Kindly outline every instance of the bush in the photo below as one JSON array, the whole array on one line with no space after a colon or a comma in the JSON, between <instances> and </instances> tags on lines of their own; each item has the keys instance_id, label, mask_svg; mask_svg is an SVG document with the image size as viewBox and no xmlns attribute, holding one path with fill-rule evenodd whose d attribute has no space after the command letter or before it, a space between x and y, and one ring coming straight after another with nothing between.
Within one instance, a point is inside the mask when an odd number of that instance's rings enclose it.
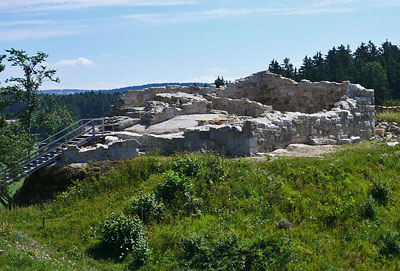
<instances>
[{"instance_id":1,"label":"bush","mask_svg":"<svg viewBox=\"0 0 400 271\"><path fill-rule=\"evenodd\" d=\"M158 202L154 195L150 194L144 195L141 194L137 197L132 198L129 205L126 209L126 213L132 216L137 216L146 224L154 222L158 222L162 221L163 217L164 208L163 204Z\"/></svg>"},{"instance_id":2,"label":"bush","mask_svg":"<svg viewBox=\"0 0 400 271\"><path fill-rule=\"evenodd\" d=\"M184 210L188 213L196 213L200 212L200 208L202 203L201 199L197 198L191 191L192 186L184 181L187 181L177 173L173 171L167 171L164 175L164 181L157 186L156 191L156 199L164 202L166 206L174 211Z\"/></svg>"},{"instance_id":3,"label":"bush","mask_svg":"<svg viewBox=\"0 0 400 271\"><path fill-rule=\"evenodd\" d=\"M286 265L294 258L291 242L279 236L273 236L263 237L252 242L246 241L233 234L229 234L219 238L213 242L208 241L205 237L197 235L182 239L181 243L183 252L182 257L183 263L193 269L206 270L284 270Z\"/></svg>"},{"instance_id":4,"label":"bush","mask_svg":"<svg viewBox=\"0 0 400 271\"><path fill-rule=\"evenodd\" d=\"M177 173L173 171L167 171L163 176L164 181L157 186L156 191L156 198L159 200L163 199L161 200L167 205L171 205L177 197L178 197L182 196L185 192L186 188L184 179L182 179L180 175Z\"/></svg>"},{"instance_id":5,"label":"bush","mask_svg":"<svg viewBox=\"0 0 400 271\"><path fill-rule=\"evenodd\" d=\"M118 214L114 213L102 221L95 230L95 234L99 235L102 241L113 250L119 252L119 258L123 258L130 254L136 265L140 265L144 263L148 257L150 252L147 238L143 230L142 224L138 218L134 217L126 216L123 214Z\"/></svg>"},{"instance_id":6,"label":"bush","mask_svg":"<svg viewBox=\"0 0 400 271\"><path fill-rule=\"evenodd\" d=\"M322 211L322 219L326 225L330 227L334 226L340 221L344 221L353 215L354 205L351 200L337 200L335 203L325 207Z\"/></svg>"},{"instance_id":7,"label":"bush","mask_svg":"<svg viewBox=\"0 0 400 271\"><path fill-rule=\"evenodd\" d=\"M383 237L383 240L379 253L384 256L388 257L393 256L400 256L400 234L397 232L388 231Z\"/></svg>"},{"instance_id":8,"label":"bush","mask_svg":"<svg viewBox=\"0 0 400 271\"><path fill-rule=\"evenodd\" d=\"M391 189L389 187L385 181L381 180L376 180L373 182L373 186L371 190L370 191L370 195L378 202L382 204L386 205L392 193Z\"/></svg>"},{"instance_id":9,"label":"bush","mask_svg":"<svg viewBox=\"0 0 400 271\"><path fill-rule=\"evenodd\" d=\"M188 177L196 177L199 173L202 165L201 160L200 160L192 155L190 155L185 156L176 156L174 159L172 166L172 170L179 173L181 176Z\"/></svg>"},{"instance_id":10,"label":"bush","mask_svg":"<svg viewBox=\"0 0 400 271\"><path fill-rule=\"evenodd\" d=\"M205 167L204 179L207 183L211 183L224 180L226 176L226 170L223 157L222 157L218 155L210 155L209 157L211 158L207 163Z\"/></svg>"},{"instance_id":11,"label":"bush","mask_svg":"<svg viewBox=\"0 0 400 271\"><path fill-rule=\"evenodd\" d=\"M377 209L375 199L371 196L369 196L367 200L360 208L360 214L362 218L370 220L374 220L376 217L377 213Z\"/></svg>"}]
</instances>

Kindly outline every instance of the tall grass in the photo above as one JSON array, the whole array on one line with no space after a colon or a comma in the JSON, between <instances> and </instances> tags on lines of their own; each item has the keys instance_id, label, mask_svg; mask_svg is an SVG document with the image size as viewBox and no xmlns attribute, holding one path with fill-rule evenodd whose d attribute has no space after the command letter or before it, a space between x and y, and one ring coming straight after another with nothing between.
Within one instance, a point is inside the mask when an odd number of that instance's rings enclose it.
<instances>
[{"instance_id":1,"label":"tall grass","mask_svg":"<svg viewBox=\"0 0 400 271\"><path fill-rule=\"evenodd\" d=\"M149 156L139 157L126 162L117 169L97 178L90 178L77 182L53 201L42 206L31 206L8 211L0 210L0 249L5 248L5 254L0 254L0 270L67 270L66 263L78 270L263 270L267 268L271 270L400 270L400 219L398 215L400 208L400 147L390 147L373 143L364 143L343 148L339 153L327 155L324 159L308 158L281 158L270 162L248 159L226 159L213 154L185 154L171 157ZM154 193L176 183L181 188L170 200L180 204L164 204L162 220L146 221L143 227L148 239L151 255L142 266L135 266L131 257L120 259L111 257L109 252L91 230L113 213L124 213L130 205L132 197ZM196 211L187 212L184 199L196 202ZM31 244L28 249L19 250L21 235L24 243ZM37 256L42 252L50 256L45 260ZM373 210L373 216L365 215L365 211ZM171 170L177 173L171 181ZM161 203L165 195L157 198Z\"/></svg>"},{"instance_id":2,"label":"tall grass","mask_svg":"<svg viewBox=\"0 0 400 271\"><path fill-rule=\"evenodd\" d=\"M395 122L400 123L400 112L396 110L397 111L393 111L393 109L389 110L385 110L381 112L377 112L376 115L376 119L380 121L391 122Z\"/></svg>"}]
</instances>

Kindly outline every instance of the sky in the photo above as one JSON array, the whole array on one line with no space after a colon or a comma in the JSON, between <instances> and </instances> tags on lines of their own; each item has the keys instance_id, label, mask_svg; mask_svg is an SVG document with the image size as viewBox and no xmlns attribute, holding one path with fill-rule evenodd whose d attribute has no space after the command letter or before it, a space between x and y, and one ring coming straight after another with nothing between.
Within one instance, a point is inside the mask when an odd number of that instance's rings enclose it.
<instances>
[{"instance_id":1,"label":"sky","mask_svg":"<svg viewBox=\"0 0 400 271\"><path fill-rule=\"evenodd\" d=\"M372 41L379 46L387 40L400 46L400 0L253 0L0 0L0 54L11 48L25 50L30 56L40 51L49 55L46 63L50 69L56 69L61 83L44 82L42 89L78 88L83 89L108 89L149 83L170 82L213 82L219 75L231 81L266 69L273 58L281 62L287 56L296 66L300 66L305 55L313 55L318 51L325 53L334 46L345 44L354 49L362 42ZM5 72L0 74L0 82L12 76L21 76L18 68L7 66Z\"/></svg>"}]
</instances>

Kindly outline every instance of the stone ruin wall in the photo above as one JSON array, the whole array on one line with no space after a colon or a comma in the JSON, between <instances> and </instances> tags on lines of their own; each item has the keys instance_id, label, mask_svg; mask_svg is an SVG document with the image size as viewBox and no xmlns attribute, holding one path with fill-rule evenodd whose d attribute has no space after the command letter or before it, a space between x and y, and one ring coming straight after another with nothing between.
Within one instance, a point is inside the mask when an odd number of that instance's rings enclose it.
<instances>
[{"instance_id":1,"label":"stone ruin wall","mask_svg":"<svg viewBox=\"0 0 400 271\"><path fill-rule=\"evenodd\" d=\"M233 83L228 84L223 90L218 93L219 96L238 99L242 98L246 98L250 100L259 102L266 105L271 105L275 111L289 112L316 113L324 110L329 110L333 108L335 103L339 101L341 97L347 93L347 86L344 84L325 82L312 83L308 80L304 80L299 83L284 77L264 71L239 80Z\"/></svg>"},{"instance_id":2,"label":"stone ruin wall","mask_svg":"<svg viewBox=\"0 0 400 271\"><path fill-rule=\"evenodd\" d=\"M120 141L129 141L124 146L135 148L130 154L125 152L125 156L134 156L141 152L159 150L168 153L206 149L213 150L232 156L249 156L268 152L285 147L292 143L337 145L356 143L374 136L375 132L374 109L374 91L349 82L338 83L326 82L313 83L304 79L299 83L281 76L264 71L236 81L220 88L190 86L186 87L170 86L128 91L121 96L114 109L121 121L117 124L118 130L113 136ZM194 117L209 114L203 116L215 116L215 119L197 119L196 125L184 127L166 132L155 133L153 127L174 125L168 123L182 116ZM112 143L104 148L111 152L114 147ZM97 156L103 156L110 160L109 155L96 153ZM142 130L137 131L136 126L140 126ZM76 153L83 150L75 150Z\"/></svg>"}]
</instances>

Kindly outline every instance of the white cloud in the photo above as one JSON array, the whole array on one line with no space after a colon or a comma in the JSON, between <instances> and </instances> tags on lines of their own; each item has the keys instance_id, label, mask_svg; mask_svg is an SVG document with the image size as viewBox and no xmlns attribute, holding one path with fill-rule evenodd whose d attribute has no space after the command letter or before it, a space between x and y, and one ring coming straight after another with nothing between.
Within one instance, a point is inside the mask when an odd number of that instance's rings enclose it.
<instances>
[{"instance_id":1,"label":"white cloud","mask_svg":"<svg viewBox=\"0 0 400 271\"><path fill-rule=\"evenodd\" d=\"M387 7L399 7L400 5L400 1L398 0L390 0L388 1L376 1L378 7L386 8Z\"/></svg>"},{"instance_id":2,"label":"white cloud","mask_svg":"<svg viewBox=\"0 0 400 271\"><path fill-rule=\"evenodd\" d=\"M363 0L325 0L323 1L319 1L321 2L317 3L317 6L327 6L338 5L342 5L356 2L360 2Z\"/></svg>"},{"instance_id":3,"label":"white cloud","mask_svg":"<svg viewBox=\"0 0 400 271\"><path fill-rule=\"evenodd\" d=\"M20 40L33 39L50 38L55 37L66 36L76 34L80 32L78 30L64 29L38 29L32 28L30 29L24 29L0 30L0 42L16 41Z\"/></svg>"},{"instance_id":4,"label":"white cloud","mask_svg":"<svg viewBox=\"0 0 400 271\"><path fill-rule=\"evenodd\" d=\"M207 20L230 17L247 16L266 16L289 15L301 15L322 14L341 13L354 11L354 8L350 7L335 7L337 8L328 7L304 6L306 7L292 8L271 8L263 9L258 8L224 9L217 9L198 12L176 13L162 13L132 14L123 16L123 18L147 23L176 23Z\"/></svg>"},{"instance_id":5,"label":"white cloud","mask_svg":"<svg viewBox=\"0 0 400 271\"><path fill-rule=\"evenodd\" d=\"M186 82L190 82L188 83L194 82L209 83L213 83L215 81L216 77L214 76L200 76L202 77L190 78L186 80L183 81Z\"/></svg>"},{"instance_id":6,"label":"white cloud","mask_svg":"<svg viewBox=\"0 0 400 271\"><path fill-rule=\"evenodd\" d=\"M69 60L62 60L55 63L53 64L56 66L91 66L95 64L94 62L87 58L82 57L78 57L80 58Z\"/></svg>"},{"instance_id":7,"label":"white cloud","mask_svg":"<svg viewBox=\"0 0 400 271\"><path fill-rule=\"evenodd\" d=\"M0 27L21 26L19 25L41 25L50 23L50 21L48 20L22 20L20 21L0 21Z\"/></svg>"},{"instance_id":8,"label":"white cloud","mask_svg":"<svg viewBox=\"0 0 400 271\"><path fill-rule=\"evenodd\" d=\"M114 89L123 87L125 87L120 84L108 82L98 82L96 85L95 89Z\"/></svg>"},{"instance_id":9,"label":"white cloud","mask_svg":"<svg viewBox=\"0 0 400 271\"><path fill-rule=\"evenodd\" d=\"M212 68L208 68L204 71L216 74L222 74L227 72L227 70L220 68L214 67L210 67Z\"/></svg>"},{"instance_id":10,"label":"white cloud","mask_svg":"<svg viewBox=\"0 0 400 271\"><path fill-rule=\"evenodd\" d=\"M63 10L67 10L87 8L98 7L123 6L173 6L193 4L196 1L192 0L0 0L0 10L5 11L40 11Z\"/></svg>"}]
</instances>

